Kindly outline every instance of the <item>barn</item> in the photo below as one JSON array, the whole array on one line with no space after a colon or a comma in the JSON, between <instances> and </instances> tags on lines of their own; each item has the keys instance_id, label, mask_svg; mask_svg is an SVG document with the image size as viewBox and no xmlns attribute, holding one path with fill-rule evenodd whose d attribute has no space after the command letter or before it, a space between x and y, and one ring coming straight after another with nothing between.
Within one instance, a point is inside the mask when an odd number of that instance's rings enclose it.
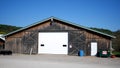
<instances>
[{"instance_id":1,"label":"barn","mask_svg":"<svg viewBox=\"0 0 120 68\"><path fill-rule=\"evenodd\" d=\"M14 53L30 54L29 53L31 52L33 54L60 54L73 55L77 55L79 50L83 50L85 55L88 56L92 56L96 54L99 50L110 50L110 49L112 46L112 42L111 40L116 37L114 36L97 31L90 29L90 28L79 25L76 24L71 22L54 17L50 17L38 22L37 22L25 27L15 31L9 33L5 35L5 40L6 38L5 44L5 48L6 50L10 50Z\"/></svg>"}]
</instances>

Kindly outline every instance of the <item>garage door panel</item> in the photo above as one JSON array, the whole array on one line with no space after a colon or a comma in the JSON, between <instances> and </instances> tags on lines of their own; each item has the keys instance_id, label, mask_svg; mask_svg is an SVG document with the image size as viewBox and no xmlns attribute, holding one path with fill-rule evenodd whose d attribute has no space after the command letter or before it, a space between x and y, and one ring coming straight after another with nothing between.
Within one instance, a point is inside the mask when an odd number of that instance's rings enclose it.
<instances>
[{"instance_id":1,"label":"garage door panel","mask_svg":"<svg viewBox=\"0 0 120 68\"><path fill-rule=\"evenodd\" d=\"M39 35L39 39L38 43L39 41L38 52L40 54L42 53L47 54L45 53L50 54L67 54L68 48L68 33L66 32L40 32ZM44 44L44 46L41 46L41 44Z\"/></svg>"}]
</instances>

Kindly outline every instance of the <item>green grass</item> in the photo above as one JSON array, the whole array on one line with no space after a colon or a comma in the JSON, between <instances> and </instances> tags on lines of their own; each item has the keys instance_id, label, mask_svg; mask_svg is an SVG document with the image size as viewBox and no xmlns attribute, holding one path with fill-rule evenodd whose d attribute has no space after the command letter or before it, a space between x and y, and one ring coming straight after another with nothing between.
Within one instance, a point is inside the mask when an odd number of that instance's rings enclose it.
<instances>
[{"instance_id":1,"label":"green grass","mask_svg":"<svg viewBox=\"0 0 120 68\"><path fill-rule=\"evenodd\" d=\"M116 57L120 57L120 52L119 52L113 51L115 52L112 52Z\"/></svg>"}]
</instances>

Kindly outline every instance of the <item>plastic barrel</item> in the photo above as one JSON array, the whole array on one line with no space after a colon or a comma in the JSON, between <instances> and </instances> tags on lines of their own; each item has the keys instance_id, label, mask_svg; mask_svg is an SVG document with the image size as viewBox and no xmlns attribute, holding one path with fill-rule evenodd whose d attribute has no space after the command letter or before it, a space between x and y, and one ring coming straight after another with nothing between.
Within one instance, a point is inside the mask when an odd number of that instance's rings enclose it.
<instances>
[{"instance_id":1,"label":"plastic barrel","mask_svg":"<svg viewBox=\"0 0 120 68\"><path fill-rule=\"evenodd\" d=\"M84 51L83 50L79 50L79 54L78 52L79 56L83 57L81 56L84 56Z\"/></svg>"}]
</instances>

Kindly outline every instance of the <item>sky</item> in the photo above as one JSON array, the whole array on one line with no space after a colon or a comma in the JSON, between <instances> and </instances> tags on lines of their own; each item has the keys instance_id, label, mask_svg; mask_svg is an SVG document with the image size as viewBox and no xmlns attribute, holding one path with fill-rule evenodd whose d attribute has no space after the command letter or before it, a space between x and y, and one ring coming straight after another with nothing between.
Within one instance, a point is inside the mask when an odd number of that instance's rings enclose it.
<instances>
[{"instance_id":1,"label":"sky","mask_svg":"<svg viewBox=\"0 0 120 68\"><path fill-rule=\"evenodd\" d=\"M114 31L119 30L120 28L120 0L0 0L0 24L4 24L16 26L24 27L26 26L42 20L48 18L52 16L65 20L78 24L84 26L88 27L92 27L108 29Z\"/></svg>"}]
</instances>

